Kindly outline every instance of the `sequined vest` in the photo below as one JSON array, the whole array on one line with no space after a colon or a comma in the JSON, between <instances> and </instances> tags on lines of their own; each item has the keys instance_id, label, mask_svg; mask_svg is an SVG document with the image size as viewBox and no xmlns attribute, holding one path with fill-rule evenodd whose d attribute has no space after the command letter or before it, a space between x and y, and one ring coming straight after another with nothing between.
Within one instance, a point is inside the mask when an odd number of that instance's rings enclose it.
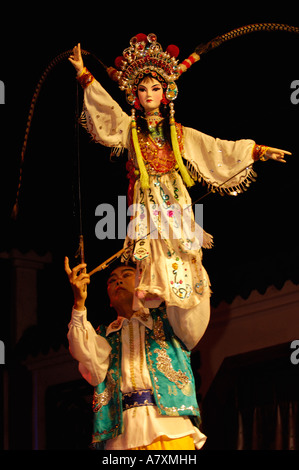
<instances>
[{"instance_id":1,"label":"sequined vest","mask_svg":"<svg viewBox=\"0 0 299 470\"><path fill-rule=\"evenodd\" d=\"M198 426L200 422L200 414L196 397L194 381L190 360L190 353L184 345L175 335L167 318L165 306L150 310L153 320L153 330L146 328L145 341L146 360L150 375L156 404L160 414L171 416L189 415L194 417ZM123 421L122 394L120 389L121 377L121 330L115 332L106 337L105 332L105 327L99 327L98 333L105 337L111 346L110 364L106 378L103 382L95 387L93 404L94 420L93 444L115 437L123 432Z\"/></svg>"}]
</instances>

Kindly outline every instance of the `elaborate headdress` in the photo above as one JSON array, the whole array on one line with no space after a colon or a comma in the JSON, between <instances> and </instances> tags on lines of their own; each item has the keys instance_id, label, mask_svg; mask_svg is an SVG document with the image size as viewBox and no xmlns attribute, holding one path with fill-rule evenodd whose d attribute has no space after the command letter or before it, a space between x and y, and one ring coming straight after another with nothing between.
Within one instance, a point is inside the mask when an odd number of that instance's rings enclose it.
<instances>
[{"instance_id":1,"label":"elaborate headdress","mask_svg":"<svg viewBox=\"0 0 299 470\"><path fill-rule=\"evenodd\" d=\"M123 51L123 54L115 59L115 68L110 66L107 70L109 75L114 81L118 82L120 89L125 91L128 103L132 106L136 103L137 97L137 89L139 82L143 79L145 75L150 75L154 78L162 82L162 86L166 88L165 97L170 103L170 126L172 146L176 162L186 185L191 187L194 183L183 162L179 147L176 131L174 116L174 110L172 101L177 97L178 92L176 81L183 70L178 64L177 57L179 53L179 48L174 45L168 46L165 52L157 41L157 36L152 33L148 35L140 33L133 37L130 41L130 46ZM136 126L135 111L133 108L132 113L132 138L139 168L141 185L143 189L149 188L149 178L140 149Z\"/></svg>"},{"instance_id":2,"label":"elaborate headdress","mask_svg":"<svg viewBox=\"0 0 299 470\"><path fill-rule=\"evenodd\" d=\"M174 45L168 46L165 52L157 41L157 36L153 34L146 35L141 33L133 37L130 41L130 46L123 51L123 54L115 59L115 68L111 67L107 70L110 77L115 81L117 81L121 90L125 90L127 100L130 105L134 105L136 98L137 85L143 79L144 75L150 74L154 78L160 81L164 80L167 85L166 94L166 98L170 101L174 100L177 96L178 90L175 82L180 75L177 57L179 53L179 48Z\"/></svg>"}]
</instances>

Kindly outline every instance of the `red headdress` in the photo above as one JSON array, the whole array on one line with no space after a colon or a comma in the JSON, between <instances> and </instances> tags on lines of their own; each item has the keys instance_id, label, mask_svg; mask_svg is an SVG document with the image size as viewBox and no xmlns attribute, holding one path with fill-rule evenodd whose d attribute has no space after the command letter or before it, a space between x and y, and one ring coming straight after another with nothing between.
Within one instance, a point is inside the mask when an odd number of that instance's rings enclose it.
<instances>
[{"instance_id":1,"label":"red headdress","mask_svg":"<svg viewBox=\"0 0 299 470\"><path fill-rule=\"evenodd\" d=\"M133 37L130 41L130 46L124 50L122 56L117 57L115 61L116 68L112 67L107 69L109 76L119 84L120 89L125 91L128 103L132 106L136 103L137 97L137 88L139 83L145 76L149 74L154 78L166 84L165 98L171 102L177 97L178 91L175 81L179 78L181 71L176 58L179 53L179 48L174 45L168 46L165 52L157 41L157 36L152 33L147 35L140 33ZM178 143L174 118L173 102L169 104L171 105L170 119L170 125L172 145L178 167L187 186L193 185L194 183L183 163ZM143 159L139 145L136 126L135 113L133 109L132 114L132 138L139 167L141 185L143 189L149 188L149 177Z\"/></svg>"},{"instance_id":2,"label":"red headdress","mask_svg":"<svg viewBox=\"0 0 299 470\"><path fill-rule=\"evenodd\" d=\"M178 90L175 82L180 75L177 57L179 53L179 47L170 44L164 52L161 46L157 41L157 36L153 34L146 35L140 32L130 40L130 46L123 51L123 54L115 59L115 67L109 67L108 72L110 77L119 84L120 89L125 91L127 100L130 105L134 105L136 98L137 85L145 75L149 74L158 80L166 83L166 100L171 101L177 97Z\"/></svg>"}]
</instances>

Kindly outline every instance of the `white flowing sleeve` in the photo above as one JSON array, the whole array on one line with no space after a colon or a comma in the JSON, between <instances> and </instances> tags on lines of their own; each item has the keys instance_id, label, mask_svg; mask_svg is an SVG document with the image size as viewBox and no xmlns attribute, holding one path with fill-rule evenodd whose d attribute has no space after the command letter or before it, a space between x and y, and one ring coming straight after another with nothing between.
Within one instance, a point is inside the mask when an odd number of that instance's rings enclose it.
<instances>
[{"instance_id":1,"label":"white flowing sleeve","mask_svg":"<svg viewBox=\"0 0 299 470\"><path fill-rule=\"evenodd\" d=\"M193 176L197 177L199 181L204 180L208 186L220 191L231 193L232 191L241 192L247 188L256 175L251 166L254 162L253 157L253 151L255 144L254 140L245 139L234 141L223 140L209 136L191 128L184 127L184 157Z\"/></svg>"},{"instance_id":2,"label":"white flowing sleeve","mask_svg":"<svg viewBox=\"0 0 299 470\"><path fill-rule=\"evenodd\" d=\"M105 338L97 334L90 322L87 319L87 311L78 311L73 308L71 321L68 326L69 327L68 336L70 354L79 362L79 370L82 375L91 385L95 386L102 382L105 378L107 373L109 362L109 355L111 351L111 347Z\"/></svg>"},{"instance_id":3,"label":"white flowing sleeve","mask_svg":"<svg viewBox=\"0 0 299 470\"><path fill-rule=\"evenodd\" d=\"M120 150L124 148L128 148L129 141L131 119L113 99L101 85L98 81L93 80L91 84L84 89L84 102L83 111L81 117L81 123L86 129L95 141L105 146L112 147Z\"/></svg>"}]
</instances>

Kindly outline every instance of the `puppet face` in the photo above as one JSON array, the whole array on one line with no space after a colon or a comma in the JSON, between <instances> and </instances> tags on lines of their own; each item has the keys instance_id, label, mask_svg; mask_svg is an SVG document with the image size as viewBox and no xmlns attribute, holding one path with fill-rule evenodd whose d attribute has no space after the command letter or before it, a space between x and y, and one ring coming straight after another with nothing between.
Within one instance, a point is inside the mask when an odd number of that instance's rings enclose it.
<instances>
[{"instance_id":1,"label":"puppet face","mask_svg":"<svg viewBox=\"0 0 299 470\"><path fill-rule=\"evenodd\" d=\"M117 307L120 306L124 302L128 301L132 301L134 293L135 285L135 274L136 270L134 268L127 266L123 266L117 268L113 271L109 277L107 284L107 290L111 305L113 307L117 310Z\"/></svg>"},{"instance_id":2,"label":"puppet face","mask_svg":"<svg viewBox=\"0 0 299 470\"><path fill-rule=\"evenodd\" d=\"M163 88L160 82L153 78L147 77L139 83L138 88L138 98L142 107L143 107L146 113L158 109L160 105L161 101L163 97Z\"/></svg>"}]
</instances>

